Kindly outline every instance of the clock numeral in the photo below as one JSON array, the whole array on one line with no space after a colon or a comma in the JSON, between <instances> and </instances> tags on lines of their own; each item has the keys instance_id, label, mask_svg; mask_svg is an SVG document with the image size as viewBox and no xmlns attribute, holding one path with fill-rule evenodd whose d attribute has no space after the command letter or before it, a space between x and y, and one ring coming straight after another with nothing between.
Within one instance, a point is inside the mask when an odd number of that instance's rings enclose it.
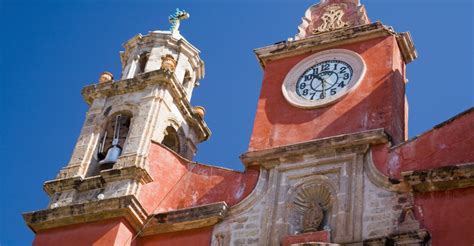
<instances>
[{"instance_id":1,"label":"clock numeral","mask_svg":"<svg viewBox=\"0 0 474 246\"><path fill-rule=\"evenodd\" d=\"M332 88L330 91L331 96L332 95L335 95L336 93L336 88Z\"/></svg>"},{"instance_id":2,"label":"clock numeral","mask_svg":"<svg viewBox=\"0 0 474 246\"><path fill-rule=\"evenodd\" d=\"M304 95L302 96L307 96L309 92L308 88L307 90L306 88L305 90L303 90L302 94Z\"/></svg>"},{"instance_id":3,"label":"clock numeral","mask_svg":"<svg viewBox=\"0 0 474 246\"><path fill-rule=\"evenodd\" d=\"M341 67L340 70L339 74L340 73L341 74L346 73L347 67Z\"/></svg>"},{"instance_id":4,"label":"clock numeral","mask_svg":"<svg viewBox=\"0 0 474 246\"><path fill-rule=\"evenodd\" d=\"M334 69L332 70L337 70L338 64L336 64L338 63L334 64Z\"/></svg>"},{"instance_id":5,"label":"clock numeral","mask_svg":"<svg viewBox=\"0 0 474 246\"><path fill-rule=\"evenodd\" d=\"M342 82L338 84L338 87L342 88L346 86L345 85L344 82Z\"/></svg>"},{"instance_id":6,"label":"clock numeral","mask_svg":"<svg viewBox=\"0 0 474 246\"><path fill-rule=\"evenodd\" d=\"M310 75L305 75L304 77L305 81L309 81L313 79L315 75L313 74L308 74Z\"/></svg>"},{"instance_id":7,"label":"clock numeral","mask_svg":"<svg viewBox=\"0 0 474 246\"><path fill-rule=\"evenodd\" d=\"M345 80L349 79L349 74L347 73L345 73L343 77L344 80L345 78Z\"/></svg>"},{"instance_id":8,"label":"clock numeral","mask_svg":"<svg viewBox=\"0 0 474 246\"><path fill-rule=\"evenodd\" d=\"M322 67L321 71L324 71L329 70L330 66L330 64L323 64Z\"/></svg>"},{"instance_id":9,"label":"clock numeral","mask_svg":"<svg viewBox=\"0 0 474 246\"><path fill-rule=\"evenodd\" d=\"M310 99L313 100L315 95L316 95L316 92L312 92L314 93L310 93L311 97Z\"/></svg>"},{"instance_id":10,"label":"clock numeral","mask_svg":"<svg viewBox=\"0 0 474 246\"><path fill-rule=\"evenodd\" d=\"M323 91L320 95L320 99L324 99L325 98L325 94Z\"/></svg>"},{"instance_id":11,"label":"clock numeral","mask_svg":"<svg viewBox=\"0 0 474 246\"><path fill-rule=\"evenodd\" d=\"M299 87L300 89L304 89L306 87L306 83L301 83Z\"/></svg>"}]
</instances>

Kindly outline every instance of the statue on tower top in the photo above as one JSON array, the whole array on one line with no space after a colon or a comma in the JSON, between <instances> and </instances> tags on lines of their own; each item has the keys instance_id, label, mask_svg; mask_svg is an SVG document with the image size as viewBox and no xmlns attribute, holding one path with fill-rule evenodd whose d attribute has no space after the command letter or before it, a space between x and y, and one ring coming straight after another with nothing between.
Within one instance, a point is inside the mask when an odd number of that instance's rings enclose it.
<instances>
[{"instance_id":1,"label":"statue on tower top","mask_svg":"<svg viewBox=\"0 0 474 246\"><path fill-rule=\"evenodd\" d=\"M169 21L171 24L170 31L173 33L179 33L179 31L180 21L183 20L187 19L191 16L185 10L181 10L178 8L177 8L174 14L170 15L169 17Z\"/></svg>"}]
</instances>

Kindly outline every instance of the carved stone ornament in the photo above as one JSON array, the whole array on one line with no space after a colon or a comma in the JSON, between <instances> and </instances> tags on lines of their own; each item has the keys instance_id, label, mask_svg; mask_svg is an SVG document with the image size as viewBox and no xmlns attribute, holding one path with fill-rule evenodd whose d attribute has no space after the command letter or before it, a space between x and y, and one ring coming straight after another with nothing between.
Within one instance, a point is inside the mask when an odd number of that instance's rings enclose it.
<instances>
[{"instance_id":1,"label":"carved stone ornament","mask_svg":"<svg viewBox=\"0 0 474 246\"><path fill-rule=\"evenodd\" d=\"M106 71L101 73L99 79L99 83L105 83L103 82L113 81L113 74L109 72Z\"/></svg>"},{"instance_id":2,"label":"carved stone ornament","mask_svg":"<svg viewBox=\"0 0 474 246\"><path fill-rule=\"evenodd\" d=\"M292 205L295 213L301 216L301 220L300 224L302 232L309 232L318 231L324 219L325 214L330 208L333 199L329 190L324 184L318 183L309 183L303 185L297 189L296 194L293 199Z\"/></svg>"},{"instance_id":3,"label":"carved stone ornament","mask_svg":"<svg viewBox=\"0 0 474 246\"><path fill-rule=\"evenodd\" d=\"M330 31L342 28L349 25L345 22L342 19L345 13L340 5L335 5L333 6L328 6L326 10L326 11L321 18L322 23L317 27L313 29L313 33L323 32Z\"/></svg>"},{"instance_id":4,"label":"carved stone ornament","mask_svg":"<svg viewBox=\"0 0 474 246\"><path fill-rule=\"evenodd\" d=\"M162 60L161 69L168 72L174 72L176 68L177 62L172 55L168 54L161 57Z\"/></svg>"},{"instance_id":5,"label":"carved stone ornament","mask_svg":"<svg viewBox=\"0 0 474 246\"><path fill-rule=\"evenodd\" d=\"M312 6L305 12L305 16L302 18L302 22L298 27L299 33L295 36L295 40L303 39L312 35L318 34L339 29L346 27L362 25L371 23L369 22L364 6L359 4L359 0L321 0L320 3Z\"/></svg>"},{"instance_id":6,"label":"carved stone ornament","mask_svg":"<svg viewBox=\"0 0 474 246\"><path fill-rule=\"evenodd\" d=\"M304 232L308 232L317 231L322 222L324 218L324 212L320 205L316 202L312 202L309 206L307 210L305 211L302 223Z\"/></svg>"}]
</instances>

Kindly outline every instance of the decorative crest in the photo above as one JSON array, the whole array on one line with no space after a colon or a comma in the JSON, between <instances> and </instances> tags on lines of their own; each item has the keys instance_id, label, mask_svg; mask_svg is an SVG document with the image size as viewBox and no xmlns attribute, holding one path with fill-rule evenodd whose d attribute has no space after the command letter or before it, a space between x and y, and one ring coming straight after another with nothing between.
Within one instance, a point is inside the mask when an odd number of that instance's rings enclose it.
<instances>
[{"instance_id":1,"label":"decorative crest","mask_svg":"<svg viewBox=\"0 0 474 246\"><path fill-rule=\"evenodd\" d=\"M178 8L177 8L174 14L170 15L169 17L169 21L171 24L170 30L172 33L179 32L180 21L183 20L187 19L191 16L185 10L181 10Z\"/></svg>"},{"instance_id":2,"label":"decorative crest","mask_svg":"<svg viewBox=\"0 0 474 246\"><path fill-rule=\"evenodd\" d=\"M302 23L298 27L298 33L295 37L296 40L305 38L314 35L339 29L346 27L362 25L370 23L363 5L360 5L359 0L321 0L321 2L312 6L306 11L305 15L302 19Z\"/></svg>"}]
</instances>

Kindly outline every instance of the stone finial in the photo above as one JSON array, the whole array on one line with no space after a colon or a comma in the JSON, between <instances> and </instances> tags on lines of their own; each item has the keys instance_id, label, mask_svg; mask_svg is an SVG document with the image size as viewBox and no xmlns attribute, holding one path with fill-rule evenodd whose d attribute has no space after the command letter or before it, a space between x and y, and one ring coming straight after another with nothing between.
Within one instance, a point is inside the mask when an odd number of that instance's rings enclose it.
<instances>
[{"instance_id":1,"label":"stone finial","mask_svg":"<svg viewBox=\"0 0 474 246\"><path fill-rule=\"evenodd\" d=\"M185 10L181 10L178 8L177 8L174 14L173 14L169 16L169 21L171 24L170 31L173 33L179 33L179 31L180 21L183 20L187 19L191 16Z\"/></svg>"},{"instance_id":2,"label":"stone finial","mask_svg":"<svg viewBox=\"0 0 474 246\"><path fill-rule=\"evenodd\" d=\"M99 83L103 83L109 81L113 81L113 74L107 71L105 71L101 73L99 79Z\"/></svg>"},{"instance_id":3,"label":"stone finial","mask_svg":"<svg viewBox=\"0 0 474 246\"><path fill-rule=\"evenodd\" d=\"M204 107L200 106L197 106L193 107L193 112L200 116L202 118L204 118L204 116L206 112Z\"/></svg>"},{"instance_id":4,"label":"stone finial","mask_svg":"<svg viewBox=\"0 0 474 246\"><path fill-rule=\"evenodd\" d=\"M161 59L162 60L161 69L168 72L174 72L176 68L177 62L171 54L169 54L162 56Z\"/></svg>"},{"instance_id":5,"label":"stone finial","mask_svg":"<svg viewBox=\"0 0 474 246\"><path fill-rule=\"evenodd\" d=\"M370 23L363 5L360 5L359 0L322 0L320 3L312 6L306 11L305 15L302 19L302 23L298 27L299 32L295 37L296 40L305 38L312 35L335 30L347 27L361 25Z\"/></svg>"}]
</instances>

